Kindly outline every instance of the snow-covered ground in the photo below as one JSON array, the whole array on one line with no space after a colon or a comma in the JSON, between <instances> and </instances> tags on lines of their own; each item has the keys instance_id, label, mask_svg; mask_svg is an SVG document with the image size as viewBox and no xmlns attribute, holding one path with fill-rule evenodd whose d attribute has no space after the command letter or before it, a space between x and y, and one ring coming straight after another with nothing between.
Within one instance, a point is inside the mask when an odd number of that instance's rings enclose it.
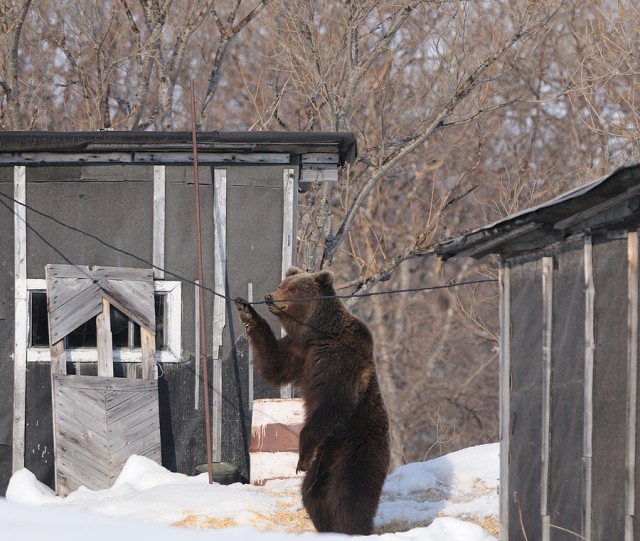
<instances>
[{"instance_id":1,"label":"snow-covered ground","mask_svg":"<svg viewBox=\"0 0 640 541\"><path fill-rule=\"evenodd\" d=\"M172 473L144 457L132 456L112 488L102 491L78 490L65 498L59 498L27 470L17 471L11 479L5 500L0 497L0 523L3 541L27 541L45 539L49 541L100 541L152 539L156 541L222 540L291 541L302 539L311 540L317 536L302 507L300 495L300 480L271 481L264 487L237 484L226 486L207 483L207 473L193 477ZM376 519L376 536L385 541L488 541L496 539L498 506L498 443L465 449L433 460L403 466L388 476ZM341 534L324 534L322 541L337 541L345 538Z\"/></svg>"}]
</instances>

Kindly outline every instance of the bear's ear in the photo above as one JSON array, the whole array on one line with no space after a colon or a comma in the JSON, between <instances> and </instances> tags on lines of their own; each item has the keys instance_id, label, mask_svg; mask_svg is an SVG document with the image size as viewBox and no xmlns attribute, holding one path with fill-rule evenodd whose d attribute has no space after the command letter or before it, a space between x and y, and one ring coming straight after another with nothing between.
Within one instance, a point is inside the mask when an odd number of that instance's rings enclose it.
<instances>
[{"instance_id":1,"label":"bear's ear","mask_svg":"<svg viewBox=\"0 0 640 541\"><path fill-rule=\"evenodd\" d=\"M334 282L335 277L334 273L330 270L324 270L316 273L316 280L321 286L326 287L332 286Z\"/></svg>"},{"instance_id":2,"label":"bear's ear","mask_svg":"<svg viewBox=\"0 0 640 541\"><path fill-rule=\"evenodd\" d=\"M289 268L286 273L285 276L286 277L292 276L303 272L300 268L293 266Z\"/></svg>"}]
</instances>

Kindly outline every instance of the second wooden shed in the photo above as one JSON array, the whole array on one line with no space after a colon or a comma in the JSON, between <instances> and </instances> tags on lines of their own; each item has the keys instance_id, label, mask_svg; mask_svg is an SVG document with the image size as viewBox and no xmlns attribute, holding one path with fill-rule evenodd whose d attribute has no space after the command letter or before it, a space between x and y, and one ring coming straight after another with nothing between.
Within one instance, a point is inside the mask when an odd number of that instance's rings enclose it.
<instances>
[{"instance_id":1,"label":"second wooden shed","mask_svg":"<svg viewBox=\"0 0 640 541\"><path fill-rule=\"evenodd\" d=\"M500 494L501 540L640 540L640 402L638 398L639 278L638 264L640 216L640 166L632 164L545 203L438 245L440 257L500 255L500 390L501 445Z\"/></svg>"}]
</instances>

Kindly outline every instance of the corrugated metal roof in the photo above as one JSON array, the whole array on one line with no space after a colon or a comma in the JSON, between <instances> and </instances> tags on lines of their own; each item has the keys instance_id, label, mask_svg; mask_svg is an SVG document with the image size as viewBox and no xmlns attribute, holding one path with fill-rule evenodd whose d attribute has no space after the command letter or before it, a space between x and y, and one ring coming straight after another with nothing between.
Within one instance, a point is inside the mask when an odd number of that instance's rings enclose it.
<instances>
[{"instance_id":1,"label":"corrugated metal roof","mask_svg":"<svg viewBox=\"0 0 640 541\"><path fill-rule=\"evenodd\" d=\"M640 227L640 164L634 164L618 169L613 173L569 191L538 206L530 208L493 223L438 244L436 251L441 258L446 259L456 256L469 256L480 258L492 253L506 256L520 254L539 249L573 235L580 233L593 234L607 229Z\"/></svg>"},{"instance_id":2,"label":"corrugated metal roof","mask_svg":"<svg viewBox=\"0 0 640 541\"><path fill-rule=\"evenodd\" d=\"M146 132L101 131L97 132L0 132L0 154L11 154L45 152L52 153L73 153L134 152L138 151L155 152L188 151L192 146L191 132ZM357 146L354 134L346 132L284 132L270 131L248 132L214 132L198 132L197 137L199 152L234 152L241 153L264 152L278 152L294 154L323 153L338 153L340 165L354 162L357 154Z\"/></svg>"}]
</instances>

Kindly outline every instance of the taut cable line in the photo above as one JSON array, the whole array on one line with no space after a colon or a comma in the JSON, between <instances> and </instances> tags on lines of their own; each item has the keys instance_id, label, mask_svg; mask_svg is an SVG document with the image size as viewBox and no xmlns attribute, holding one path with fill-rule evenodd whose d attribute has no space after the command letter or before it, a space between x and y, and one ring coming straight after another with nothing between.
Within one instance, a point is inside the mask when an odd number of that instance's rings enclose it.
<instances>
[{"instance_id":1,"label":"taut cable line","mask_svg":"<svg viewBox=\"0 0 640 541\"><path fill-rule=\"evenodd\" d=\"M16 200L12 197L0 192L0 197L23 206L28 210L48 219L65 228L88 237L113 250L133 258L151 268L163 271L167 275L187 284L201 288L201 290L229 301L233 301L235 297L231 297L218 292L204 284L199 284L194 280L169 269L158 266L136 254L113 245L94 234L84 231L74 226L70 225L27 204ZM391 295L405 293L414 293L448 289L485 283L497 283L499 279L491 278L461 281L451 281L445 284L423 286L411 288L358 293L358 289L352 294L337 294L330 297L340 299L363 298L384 295ZM71 265L77 265L72 262L43 234L35 229L32 225L27 223L27 227L47 245ZM301 302L328 297L312 297L296 299L291 299L290 302ZM0 204L8 209L11 213L15 213L13 207L0 199ZM263 299L247 303L253 305L268 304ZM429 255L435 255L432 251Z\"/></svg>"}]
</instances>

